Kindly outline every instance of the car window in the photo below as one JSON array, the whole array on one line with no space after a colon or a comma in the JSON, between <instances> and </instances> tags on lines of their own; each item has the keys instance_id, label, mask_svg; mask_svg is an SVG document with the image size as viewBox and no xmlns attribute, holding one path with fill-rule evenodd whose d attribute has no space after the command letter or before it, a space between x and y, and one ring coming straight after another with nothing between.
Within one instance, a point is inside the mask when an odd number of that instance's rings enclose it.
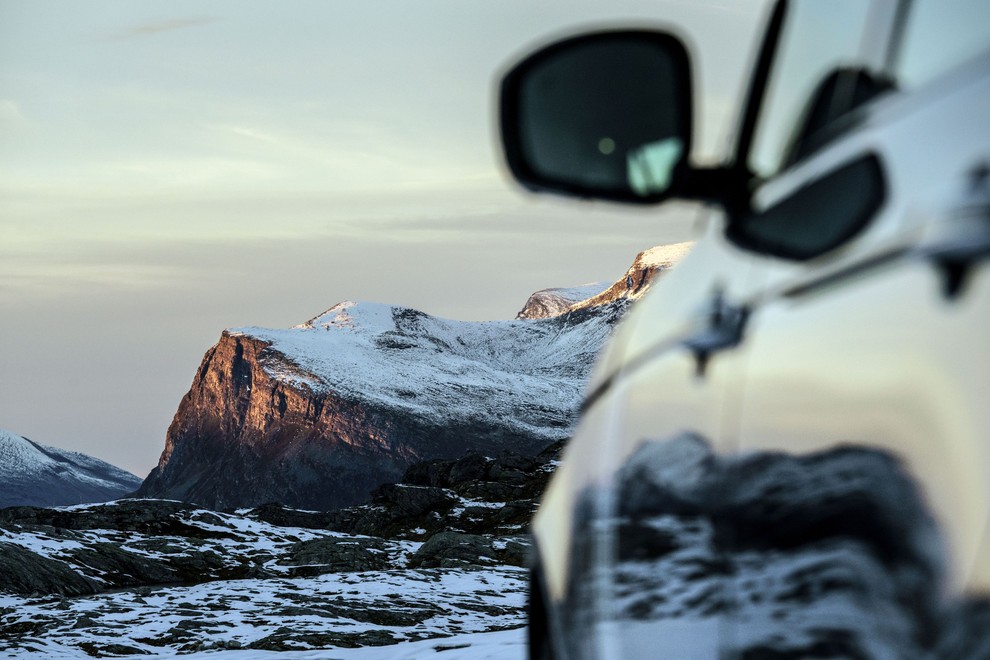
<instances>
[{"instance_id":1,"label":"car window","mask_svg":"<svg viewBox=\"0 0 990 660\"><path fill-rule=\"evenodd\" d=\"M956 65L968 60L990 49L990 3L985 0L914 0L911 5L902 37L900 55L895 68L900 85L906 88L913 88L924 84Z\"/></svg>"},{"instance_id":2,"label":"car window","mask_svg":"<svg viewBox=\"0 0 990 660\"><path fill-rule=\"evenodd\" d=\"M749 166L758 177L765 179L774 175L794 159L795 142L800 140L799 129L806 117L815 112L808 105L817 96L819 109L834 100L847 109L852 104L840 98L843 94L856 95L858 83L844 84L844 77L836 86L837 73L869 71L870 66L863 54L864 41L872 37L866 32L871 16L871 3L860 0L797 0L788 3L782 33L749 156ZM821 90L832 85L828 98L822 98ZM836 114L825 111L824 116Z\"/></svg>"}]
</instances>

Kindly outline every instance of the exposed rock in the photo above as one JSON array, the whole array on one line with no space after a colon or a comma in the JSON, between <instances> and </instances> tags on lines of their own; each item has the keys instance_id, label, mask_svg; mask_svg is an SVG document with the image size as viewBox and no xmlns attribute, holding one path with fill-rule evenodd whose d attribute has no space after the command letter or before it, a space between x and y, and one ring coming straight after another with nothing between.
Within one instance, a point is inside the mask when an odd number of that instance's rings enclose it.
<instances>
[{"instance_id":1,"label":"exposed rock","mask_svg":"<svg viewBox=\"0 0 990 660\"><path fill-rule=\"evenodd\" d=\"M0 542L0 592L26 595L37 594L57 594L69 596L99 592L99 586L94 582L80 575L61 562L46 558L19 546L10 543Z\"/></svg>"},{"instance_id":2,"label":"exposed rock","mask_svg":"<svg viewBox=\"0 0 990 660\"><path fill-rule=\"evenodd\" d=\"M79 647L89 655L96 657L109 657L120 656L143 655L148 655L148 652L126 645L113 643L109 644L103 644L88 642L82 642Z\"/></svg>"},{"instance_id":3,"label":"exposed rock","mask_svg":"<svg viewBox=\"0 0 990 660\"><path fill-rule=\"evenodd\" d=\"M110 543L98 543L83 549L71 551L68 561L74 564L86 566L106 576L113 586L120 587L174 583L179 581L179 575L165 563L144 557L121 549Z\"/></svg>"},{"instance_id":4,"label":"exposed rock","mask_svg":"<svg viewBox=\"0 0 990 660\"><path fill-rule=\"evenodd\" d=\"M466 350L456 339L415 358L418 364L444 363L433 351L447 352L450 374L436 373L415 386L443 390L410 394L408 407L400 392L396 401L363 400L360 392L343 392L343 385L301 370L292 362L301 358L276 342L240 333L225 332L218 344L208 353L171 426L160 463L137 492L138 496L177 499L221 509L280 501L292 507L323 510L361 503L378 484L398 481L407 467L418 460L457 456L472 449L488 452L505 449L532 454L569 433L589 368L617 315L607 310L588 313L586 323L545 320L542 327L499 328L483 341L500 335L505 343L517 341L559 362L557 366L533 363L534 374L510 373L508 363L482 369L498 372L471 378L496 382L500 391L460 383L464 366L479 364L457 354ZM444 418L420 412L422 396L451 413ZM495 349L476 344L471 351L495 351L503 361L517 348ZM530 384L556 392L552 398L526 391ZM394 361L393 357L379 351L378 360ZM534 337L510 337L515 331ZM512 363L526 366L525 358ZM411 385L402 392L416 393Z\"/></svg>"},{"instance_id":5,"label":"exposed rock","mask_svg":"<svg viewBox=\"0 0 990 660\"><path fill-rule=\"evenodd\" d=\"M496 547L499 563L509 565L523 567L529 567L531 556L532 548L530 543L521 539L510 539L505 542L504 547L500 550Z\"/></svg>"},{"instance_id":6,"label":"exposed rock","mask_svg":"<svg viewBox=\"0 0 990 660\"><path fill-rule=\"evenodd\" d=\"M490 564L494 562L496 553L491 540L477 535L463 534L452 532L441 532L430 537L410 559L409 565L413 568L452 568L470 565Z\"/></svg>"},{"instance_id":7,"label":"exposed rock","mask_svg":"<svg viewBox=\"0 0 990 660\"><path fill-rule=\"evenodd\" d=\"M270 651L284 651L299 650L304 645L315 648L339 647L348 648L356 648L366 646L381 646L393 644L397 641L388 630L372 630L355 633L339 633L329 632L322 634L301 634L284 626L262 640L252 643L246 648Z\"/></svg>"},{"instance_id":8,"label":"exposed rock","mask_svg":"<svg viewBox=\"0 0 990 660\"><path fill-rule=\"evenodd\" d=\"M156 500L120 500L104 506L97 506L78 509L51 509L35 507L12 507L0 510L0 526L14 524L30 526L48 526L53 528L74 530L97 529L125 530L165 536L186 536L196 538L231 538L230 532L191 524L184 517L195 514L201 518L213 515L189 504L179 502Z\"/></svg>"},{"instance_id":9,"label":"exposed rock","mask_svg":"<svg viewBox=\"0 0 990 660\"><path fill-rule=\"evenodd\" d=\"M623 301L633 301L642 297L663 272L675 266L681 259L685 257L693 246L693 241L674 244L656 246L637 254L631 267L627 270L626 274L605 291L586 300L576 303L566 311L570 312Z\"/></svg>"},{"instance_id":10,"label":"exposed rock","mask_svg":"<svg viewBox=\"0 0 990 660\"><path fill-rule=\"evenodd\" d=\"M291 572L290 576L307 575L316 575L324 573L359 571L382 570L388 567L385 544L381 539L369 538L335 538L331 537L297 543L289 549L286 557L278 563L300 568Z\"/></svg>"},{"instance_id":11,"label":"exposed rock","mask_svg":"<svg viewBox=\"0 0 990 660\"><path fill-rule=\"evenodd\" d=\"M249 510L249 515L253 518L278 526L317 529L329 529L334 519L333 513L301 510L289 508L277 502L270 502Z\"/></svg>"},{"instance_id":12,"label":"exposed rock","mask_svg":"<svg viewBox=\"0 0 990 660\"><path fill-rule=\"evenodd\" d=\"M361 534L391 538L425 539L438 532L447 531L496 536L510 536L524 533L564 443L560 440L533 458L504 451L494 458L471 453L458 459L425 461L410 466L400 484L382 486L374 492L371 504L320 514L312 514L325 528L353 534ZM248 513L278 520L280 516L270 507Z\"/></svg>"}]
</instances>

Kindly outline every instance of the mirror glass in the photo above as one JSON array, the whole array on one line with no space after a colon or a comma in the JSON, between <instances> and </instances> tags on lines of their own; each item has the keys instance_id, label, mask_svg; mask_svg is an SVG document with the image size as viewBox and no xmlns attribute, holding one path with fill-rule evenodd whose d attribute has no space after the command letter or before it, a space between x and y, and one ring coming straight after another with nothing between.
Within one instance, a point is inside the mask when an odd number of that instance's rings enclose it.
<instances>
[{"instance_id":1,"label":"mirror glass","mask_svg":"<svg viewBox=\"0 0 990 660\"><path fill-rule=\"evenodd\" d=\"M620 32L589 35L557 44L531 57L507 77L503 93L503 131L511 166L517 177L530 186L585 196L632 201L656 201L669 192L677 168L684 164L689 153L691 125L690 84L687 56L679 41L664 34Z\"/></svg>"}]
</instances>

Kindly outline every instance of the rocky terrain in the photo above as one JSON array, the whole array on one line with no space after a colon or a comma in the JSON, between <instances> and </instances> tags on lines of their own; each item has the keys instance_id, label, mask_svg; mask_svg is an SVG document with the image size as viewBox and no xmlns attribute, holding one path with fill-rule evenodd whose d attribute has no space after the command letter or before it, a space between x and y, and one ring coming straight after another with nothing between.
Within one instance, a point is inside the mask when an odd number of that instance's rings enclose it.
<instances>
[{"instance_id":1,"label":"rocky terrain","mask_svg":"<svg viewBox=\"0 0 990 660\"><path fill-rule=\"evenodd\" d=\"M52 506L106 501L120 497L135 490L142 483L138 477L114 466L89 456L40 444L0 428L0 508L18 505Z\"/></svg>"},{"instance_id":2,"label":"rocky terrain","mask_svg":"<svg viewBox=\"0 0 990 660\"><path fill-rule=\"evenodd\" d=\"M641 252L627 275L603 292L604 285L532 297L516 321L465 322L440 319L412 309L373 303L344 302L292 329L241 328L226 331L204 359L169 428L160 462L137 492L139 496L182 500L221 509L279 501L293 507L325 510L364 502L375 487L398 479L416 461L460 456L469 451L493 453L505 449L529 456L570 435L593 360L629 301L643 294L656 274L671 265L687 248L683 244ZM591 300L573 300L592 293Z\"/></svg>"},{"instance_id":3,"label":"rocky terrain","mask_svg":"<svg viewBox=\"0 0 990 660\"><path fill-rule=\"evenodd\" d=\"M526 588L526 524L556 460L559 444L533 458L506 452L492 458L473 453L456 460L435 460L411 466L401 483L380 487L368 505L330 512L300 511L275 504L223 513L168 500L123 500L106 504L56 508L16 507L0 510L0 653L59 656L155 654L227 649L286 650L371 646L521 627Z\"/></svg>"}]
</instances>

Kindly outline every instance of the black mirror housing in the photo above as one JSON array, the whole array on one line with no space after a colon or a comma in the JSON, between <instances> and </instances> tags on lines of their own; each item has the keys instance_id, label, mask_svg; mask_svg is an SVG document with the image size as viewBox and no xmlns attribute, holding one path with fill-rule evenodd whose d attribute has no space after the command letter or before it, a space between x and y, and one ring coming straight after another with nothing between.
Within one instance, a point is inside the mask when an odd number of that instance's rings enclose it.
<instances>
[{"instance_id":1,"label":"black mirror housing","mask_svg":"<svg viewBox=\"0 0 990 660\"><path fill-rule=\"evenodd\" d=\"M639 30L620 30L584 34L551 44L522 60L502 78L500 99L500 131L507 165L516 179L531 190L639 204L654 204L675 196L688 171L692 129L692 91L689 59L682 41L667 33Z\"/></svg>"}]
</instances>

